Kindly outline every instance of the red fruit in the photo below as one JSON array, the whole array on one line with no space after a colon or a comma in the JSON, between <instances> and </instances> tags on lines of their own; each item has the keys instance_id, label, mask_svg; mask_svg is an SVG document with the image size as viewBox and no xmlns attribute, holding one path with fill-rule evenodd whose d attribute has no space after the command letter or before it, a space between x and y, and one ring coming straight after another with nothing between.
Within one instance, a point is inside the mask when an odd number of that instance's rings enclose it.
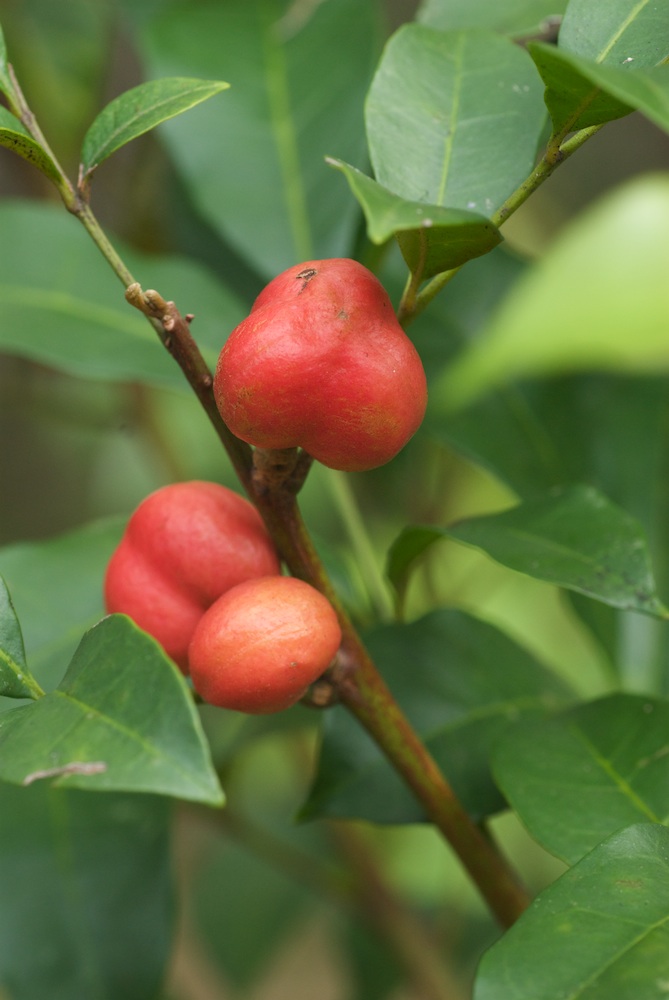
<instances>
[{"instance_id":1,"label":"red fruit","mask_svg":"<svg viewBox=\"0 0 669 1000\"><path fill-rule=\"evenodd\" d=\"M291 577L274 576L248 581L228 591L203 615L194 632L189 651L190 672L196 690L210 704L253 714L273 713L285 709L299 700L310 686L329 666L341 643L341 630L334 609L323 595L305 582Z\"/></svg>"},{"instance_id":2,"label":"red fruit","mask_svg":"<svg viewBox=\"0 0 669 1000\"><path fill-rule=\"evenodd\" d=\"M266 449L301 447L328 467L349 471L370 469L390 461L408 441L423 420L427 397L425 374L417 351L398 323L386 291L373 274L355 260L331 259L298 264L274 278L257 298L248 317L231 334L220 354L213 388L221 415L235 435L255 446Z\"/></svg>"},{"instance_id":3,"label":"red fruit","mask_svg":"<svg viewBox=\"0 0 669 1000\"><path fill-rule=\"evenodd\" d=\"M187 673L187 650L193 631L206 609L227 590L250 578L280 573L280 564L274 546L258 512L246 499L221 485L199 481L168 485L149 495L132 514L123 537L108 565L105 581L105 600L107 611L125 613L158 641L183 671Z\"/></svg>"}]
</instances>

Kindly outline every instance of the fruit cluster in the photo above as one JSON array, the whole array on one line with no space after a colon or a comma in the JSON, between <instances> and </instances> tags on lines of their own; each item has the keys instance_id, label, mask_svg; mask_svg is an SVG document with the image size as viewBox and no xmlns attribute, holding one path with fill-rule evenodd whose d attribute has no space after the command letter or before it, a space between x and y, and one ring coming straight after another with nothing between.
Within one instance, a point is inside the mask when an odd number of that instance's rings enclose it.
<instances>
[{"instance_id":1,"label":"fruit cluster","mask_svg":"<svg viewBox=\"0 0 669 1000\"><path fill-rule=\"evenodd\" d=\"M302 581L281 575L278 555L256 509L239 495L212 483L194 482L171 485L150 495L135 511L107 569L105 595L108 612L124 612L159 642L185 673L190 673L195 689L212 704L253 713L275 712L296 702L327 668L341 644L341 630L333 608L322 594ZM425 374L417 351L400 326L384 288L366 268L350 259L313 260L290 268L271 281L256 300L248 317L234 330L221 351L214 381L215 400L225 422L236 436L262 450L300 448L330 468L352 471L371 469L392 459L416 431L424 416L427 395Z\"/></svg>"},{"instance_id":2,"label":"fruit cluster","mask_svg":"<svg viewBox=\"0 0 669 1000\"><path fill-rule=\"evenodd\" d=\"M334 659L342 637L336 614L324 596L303 581L280 575L280 563L273 544L256 509L237 493L217 484L197 481L169 485L149 495L131 515L123 537L108 564L104 587L107 612L125 613L159 642L184 673L190 673L195 690L214 705L256 714L279 711L297 702Z\"/></svg>"}]
</instances>

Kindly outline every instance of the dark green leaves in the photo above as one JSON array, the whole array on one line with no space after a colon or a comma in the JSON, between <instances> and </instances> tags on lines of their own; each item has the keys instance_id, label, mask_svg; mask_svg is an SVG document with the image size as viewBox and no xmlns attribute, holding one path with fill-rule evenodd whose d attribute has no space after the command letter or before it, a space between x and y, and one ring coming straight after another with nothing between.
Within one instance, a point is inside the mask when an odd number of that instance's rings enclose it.
<instances>
[{"instance_id":1,"label":"dark green leaves","mask_svg":"<svg viewBox=\"0 0 669 1000\"><path fill-rule=\"evenodd\" d=\"M361 107L378 50L379 38L376 4L360 4L358 0L330 0L326 3L293 6L283 0L226 0L225 4L196 0L183 0L158 7L156 14L137 31L136 40L145 59L148 75L222 76L233 84L224 101L207 104L194 116L183 116L165 126L164 133L173 159L189 187L195 203L212 225L259 273L272 275L300 260L348 255L358 222L356 207L344 185L338 185L323 160L330 154L352 163L364 162L365 152Z\"/></svg>"},{"instance_id":2,"label":"dark green leaves","mask_svg":"<svg viewBox=\"0 0 669 1000\"><path fill-rule=\"evenodd\" d=\"M0 696L16 698L39 698L42 693L41 688L29 673L27 668L22 633L12 604L10 595L4 580L0 576Z\"/></svg>"},{"instance_id":3,"label":"dark green leaves","mask_svg":"<svg viewBox=\"0 0 669 1000\"><path fill-rule=\"evenodd\" d=\"M450 526L445 532L451 537L482 549L499 562L511 568L547 582L583 593L613 606L666 618L669 613L657 596L645 537L637 521L591 487L574 487L536 500L530 500L502 513L472 519Z\"/></svg>"},{"instance_id":4,"label":"dark green leaves","mask_svg":"<svg viewBox=\"0 0 669 1000\"><path fill-rule=\"evenodd\" d=\"M32 672L44 689L56 687L83 633L94 625L103 615L102 582L106 565L122 533L124 521L120 518L91 524L76 531L52 539L12 545L0 550L0 571L8 583L22 628L28 662Z\"/></svg>"},{"instance_id":5,"label":"dark green leaves","mask_svg":"<svg viewBox=\"0 0 669 1000\"><path fill-rule=\"evenodd\" d=\"M393 236L397 237L404 258L410 270L426 279L490 251L503 239L496 227L485 217L473 212L408 201L394 194L350 165L332 159L328 161L344 174L366 217L368 236L373 243L381 244Z\"/></svg>"},{"instance_id":6,"label":"dark green leaves","mask_svg":"<svg viewBox=\"0 0 669 1000\"><path fill-rule=\"evenodd\" d=\"M423 0L419 7L417 18L420 22L443 30L458 30L476 28L493 30L514 36L525 35L541 29L549 19L562 13L567 5L567 0L507 0L501 5L498 0L466 0L466 2L454 3L450 0Z\"/></svg>"},{"instance_id":7,"label":"dark green leaves","mask_svg":"<svg viewBox=\"0 0 669 1000\"><path fill-rule=\"evenodd\" d=\"M374 661L383 665L384 676L401 706L454 787L467 809L479 818L499 810L504 803L489 776L489 749L511 722L526 714L538 715L570 698L566 688L529 654L491 626L460 612L438 611L410 625L382 627L367 638ZM356 817L382 823L410 823L424 819L422 810L378 748L348 713L337 707L326 714L319 771L302 814L306 816Z\"/></svg>"},{"instance_id":8,"label":"dark green leaves","mask_svg":"<svg viewBox=\"0 0 669 1000\"><path fill-rule=\"evenodd\" d=\"M0 226L4 237L0 243L0 308L5 319L0 329L0 348L81 377L136 381L184 389L188 386L181 371L161 345L146 319L126 303L100 254L92 252L87 234L62 209L52 206L17 202L0 206ZM243 317L243 306L207 270L190 259L144 256L122 251L128 266L141 274L145 287L154 287L175 301L183 313L194 312L193 333L207 361L213 366L226 336Z\"/></svg>"},{"instance_id":9,"label":"dark green leaves","mask_svg":"<svg viewBox=\"0 0 669 1000\"><path fill-rule=\"evenodd\" d=\"M0 966L2 993L16 1000L119 1000L142 1000L157 997L169 955L173 925L173 895L169 835L170 803L156 796L91 795L50 789L43 783L21 789L0 782Z\"/></svg>"},{"instance_id":10,"label":"dark green leaves","mask_svg":"<svg viewBox=\"0 0 669 1000\"><path fill-rule=\"evenodd\" d=\"M0 145L4 146L34 165L52 180L58 181L59 175L57 168L50 157L40 145L31 138L19 120L4 107L0 105Z\"/></svg>"},{"instance_id":11,"label":"dark green leaves","mask_svg":"<svg viewBox=\"0 0 669 1000\"><path fill-rule=\"evenodd\" d=\"M510 803L534 838L548 851L570 863L574 863L607 836L619 829L637 822L666 823L669 819L669 702L642 696L617 694L570 710L540 724L524 723L507 732L495 754L494 773Z\"/></svg>"},{"instance_id":12,"label":"dark green leaves","mask_svg":"<svg viewBox=\"0 0 669 1000\"><path fill-rule=\"evenodd\" d=\"M669 52L669 10L666 5L624 0L604 5L593 0L573 0L569 4L560 31L558 48L541 45L530 46L530 51L547 86L546 100L555 131L561 134L606 122L629 112L631 108L625 101L625 76L629 77L634 92L634 78L665 60ZM599 66L606 71L600 75Z\"/></svg>"},{"instance_id":13,"label":"dark green leaves","mask_svg":"<svg viewBox=\"0 0 669 1000\"><path fill-rule=\"evenodd\" d=\"M407 25L400 29L389 42L370 89L366 107L366 125L371 158L377 182L407 200L477 212L489 218L531 171L545 117L541 83L526 52L505 38L480 32L443 33L421 25Z\"/></svg>"},{"instance_id":14,"label":"dark green leaves","mask_svg":"<svg viewBox=\"0 0 669 1000\"><path fill-rule=\"evenodd\" d=\"M659 825L640 824L619 832L598 847L540 895L525 914L483 958L476 981L473 1000L567 1000L661 1000L669 977L669 831Z\"/></svg>"},{"instance_id":15,"label":"dark green leaves","mask_svg":"<svg viewBox=\"0 0 669 1000\"><path fill-rule=\"evenodd\" d=\"M122 146L165 121L195 106L227 88L229 84L219 81L211 81L183 78L166 78L142 84L122 94L105 107L90 127L84 139L82 150L82 169L84 175L90 175L101 162Z\"/></svg>"},{"instance_id":16,"label":"dark green leaves","mask_svg":"<svg viewBox=\"0 0 669 1000\"><path fill-rule=\"evenodd\" d=\"M33 704L0 715L0 779L26 785L39 780L50 780L56 785L102 790L150 791L219 805L224 799L211 765L208 750L188 688L182 676L154 641L123 616L112 616L105 619L85 635L60 686Z\"/></svg>"}]
</instances>

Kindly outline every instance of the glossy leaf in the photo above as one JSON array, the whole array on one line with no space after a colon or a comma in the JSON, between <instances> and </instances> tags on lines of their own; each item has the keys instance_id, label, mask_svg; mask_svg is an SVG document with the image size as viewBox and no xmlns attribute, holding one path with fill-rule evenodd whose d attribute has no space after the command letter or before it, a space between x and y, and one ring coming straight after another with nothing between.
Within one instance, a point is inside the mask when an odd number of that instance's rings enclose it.
<instances>
[{"instance_id":1,"label":"glossy leaf","mask_svg":"<svg viewBox=\"0 0 669 1000\"><path fill-rule=\"evenodd\" d=\"M665 5L640 0L618 0L604 5L595 0L570 0L560 28L559 45L561 49L600 62L609 62L613 65L620 65L632 61L644 66L654 65L666 52L669 12Z\"/></svg>"},{"instance_id":2,"label":"glossy leaf","mask_svg":"<svg viewBox=\"0 0 669 1000\"><path fill-rule=\"evenodd\" d=\"M228 88L229 84L224 82L184 78L167 78L144 83L120 95L107 105L96 118L87 132L82 145L82 169L85 176L93 172L103 161L119 148L163 122L180 114Z\"/></svg>"},{"instance_id":3,"label":"glossy leaf","mask_svg":"<svg viewBox=\"0 0 669 1000\"><path fill-rule=\"evenodd\" d=\"M599 94L589 105L587 110L575 122L573 127L578 128L611 120L636 109L664 130L669 132L669 66L662 65L645 69L623 69L618 66L600 65L571 54L546 46L530 46L529 50L548 88L547 99L552 116L558 122L567 119L572 112L573 104L582 97L583 88L599 88Z\"/></svg>"},{"instance_id":4,"label":"glossy leaf","mask_svg":"<svg viewBox=\"0 0 669 1000\"><path fill-rule=\"evenodd\" d=\"M0 227L4 236L0 244L0 308L5 319L0 327L0 349L82 377L139 382L185 390L189 389L182 372L162 346L147 320L124 301L123 290L85 232L61 207L18 202L0 206ZM175 300L182 313L195 312L192 331L210 365L214 367L225 337L243 317L245 309L204 267L184 258L143 255L118 247L125 261L144 288L156 288L165 298Z\"/></svg>"},{"instance_id":5,"label":"glossy leaf","mask_svg":"<svg viewBox=\"0 0 669 1000\"><path fill-rule=\"evenodd\" d=\"M59 687L33 704L0 715L0 779L26 785L42 780L61 786L101 790L153 792L219 805L224 799L211 763L209 751L184 677L153 640L122 615L105 618L84 636Z\"/></svg>"},{"instance_id":6,"label":"glossy leaf","mask_svg":"<svg viewBox=\"0 0 669 1000\"><path fill-rule=\"evenodd\" d=\"M443 33L419 24L403 26L390 40L373 81L366 104L366 125L371 158L377 182L404 199L474 211L490 217L531 171L545 120L541 82L526 52L506 38L482 32Z\"/></svg>"},{"instance_id":7,"label":"glossy leaf","mask_svg":"<svg viewBox=\"0 0 669 1000\"><path fill-rule=\"evenodd\" d=\"M455 3L450 0L423 0L419 7L416 17L419 22L444 31L453 31L476 28L493 30L514 36L525 35L541 30L550 20L563 13L567 5L567 0L506 0L502 5L496 0L467 0L467 2Z\"/></svg>"},{"instance_id":8,"label":"glossy leaf","mask_svg":"<svg viewBox=\"0 0 669 1000\"><path fill-rule=\"evenodd\" d=\"M362 208L367 222L367 233L373 243L382 244L393 236L397 237L404 258L410 270L426 279L446 270L456 267L493 249L503 239L498 229L485 217L465 210L445 208L420 202L409 202L397 196L357 169L341 161L330 159L330 163L344 174L352 191Z\"/></svg>"},{"instance_id":9,"label":"glossy leaf","mask_svg":"<svg viewBox=\"0 0 669 1000\"><path fill-rule=\"evenodd\" d=\"M617 694L566 711L538 726L532 722L519 724L504 735L494 755L494 773L509 802L533 837L549 852L573 864L611 833L637 822L669 823L669 702L639 695Z\"/></svg>"},{"instance_id":10,"label":"glossy leaf","mask_svg":"<svg viewBox=\"0 0 669 1000\"><path fill-rule=\"evenodd\" d=\"M669 367L666 331L669 318L665 292L666 276L662 262L669 256L669 179L661 174L634 180L607 196L564 229L544 258L519 281L478 339L434 387L441 407L451 409L465 406L493 386L513 379L588 369L654 374ZM546 302L556 303L547 310Z\"/></svg>"},{"instance_id":11,"label":"glossy leaf","mask_svg":"<svg viewBox=\"0 0 669 1000\"><path fill-rule=\"evenodd\" d=\"M22 632L5 582L0 576L0 696L15 698L38 698L42 693L40 687L30 674L27 667Z\"/></svg>"},{"instance_id":12,"label":"glossy leaf","mask_svg":"<svg viewBox=\"0 0 669 1000\"><path fill-rule=\"evenodd\" d=\"M374 631L367 640L372 657L383 666L384 677L398 701L472 815L479 818L498 811L504 803L489 775L489 749L511 722L526 714L541 715L552 707L566 703L570 696L565 686L530 655L495 628L462 612L439 610L412 624L387 626ZM421 808L376 745L347 711L337 707L326 713L318 773L302 813L304 817L328 816L353 817L379 823L413 823L425 819Z\"/></svg>"},{"instance_id":13,"label":"glossy leaf","mask_svg":"<svg viewBox=\"0 0 669 1000\"><path fill-rule=\"evenodd\" d=\"M89 795L82 792L54 791L43 784L23 789L2 783L0 794L0 984L14 1000L72 1000L76 997L100 1000L145 1000L156 995L164 975L172 937L173 905L169 828L170 804L157 796Z\"/></svg>"},{"instance_id":14,"label":"glossy leaf","mask_svg":"<svg viewBox=\"0 0 669 1000\"><path fill-rule=\"evenodd\" d=\"M552 118L555 131L564 133L603 123L628 113L630 106L610 93L603 77L597 74L598 65L614 69L614 79L627 75L633 78L638 71L658 65L669 55L669 10L666 6L623 0L604 5L593 0L572 0L567 9L560 31L558 49L542 45L530 46L530 52L547 86L546 103Z\"/></svg>"},{"instance_id":15,"label":"glossy leaf","mask_svg":"<svg viewBox=\"0 0 669 1000\"><path fill-rule=\"evenodd\" d=\"M302 5L283 0L227 0L223 4L203 0L182 0L160 7L138 29L136 37L149 76L182 75L223 77L232 83L229 96L165 125L164 135L174 161L186 181L196 205L213 226L260 274L271 276L300 260L348 255L360 220L355 202L326 166L324 156L333 155L354 163L365 163L365 143L361 109L380 42L377 4L346 0L330 0L326 3Z\"/></svg>"},{"instance_id":16,"label":"glossy leaf","mask_svg":"<svg viewBox=\"0 0 669 1000\"><path fill-rule=\"evenodd\" d=\"M59 173L52 159L38 143L32 139L18 119L5 108L0 105L0 146L4 146L31 163L51 180L59 181Z\"/></svg>"},{"instance_id":17,"label":"glossy leaf","mask_svg":"<svg viewBox=\"0 0 669 1000\"><path fill-rule=\"evenodd\" d=\"M445 535L481 549L497 561L515 570L544 581L588 595L615 607L667 618L669 613L657 595L646 539L639 522L592 487L575 486L553 492L546 497L529 500L501 513L461 521L443 530Z\"/></svg>"},{"instance_id":18,"label":"glossy leaf","mask_svg":"<svg viewBox=\"0 0 669 1000\"><path fill-rule=\"evenodd\" d=\"M102 583L106 565L123 531L125 518L115 518L94 523L51 539L15 544L0 549L0 571L7 582L21 623L27 656L31 669L43 688L52 689L57 685L84 632L100 620L104 613Z\"/></svg>"},{"instance_id":19,"label":"glossy leaf","mask_svg":"<svg viewBox=\"0 0 669 1000\"><path fill-rule=\"evenodd\" d=\"M483 956L473 994L475 1000L543 1000L610 1000L660 1000L669 977L669 950L666 946L669 920L669 830L653 824L637 824L611 836L543 892L510 930Z\"/></svg>"}]
</instances>

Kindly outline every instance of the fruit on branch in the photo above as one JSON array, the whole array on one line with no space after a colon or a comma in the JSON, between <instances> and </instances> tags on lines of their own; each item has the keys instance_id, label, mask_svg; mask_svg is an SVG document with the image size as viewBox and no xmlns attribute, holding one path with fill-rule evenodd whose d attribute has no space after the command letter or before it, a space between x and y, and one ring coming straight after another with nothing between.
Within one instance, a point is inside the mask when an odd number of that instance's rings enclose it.
<instances>
[{"instance_id":1,"label":"fruit on branch","mask_svg":"<svg viewBox=\"0 0 669 1000\"><path fill-rule=\"evenodd\" d=\"M292 577L272 576L248 581L229 590L206 611L195 628L189 651L190 672L195 689L206 701L214 705L253 714L273 713L285 709L299 700L310 686L329 666L341 644L341 631L335 611L325 597L309 584Z\"/></svg>"},{"instance_id":2,"label":"fruit on branch","mask_svg":"<svg viewBox=\"0 0 669 1000\"><path fill-rule=\"evenodd\" d=\"M192 633L203 614L224 592L248 579L280 573L280 563L273 543L256 509L240 495L218 484L200 481L191 481L165 486L146 497L131 516L122 539L108 565L104 587L107 612L124 612L158 641L184 672L188 671L187 652Z\"/></svg>"},{"instance_id":3,"label":"fruit on branch","mask_svg":"<svg viewBox=\"0 0 669 1000\"><path fill-rule=\"evenodd\" d=\"M414 434L423 419L427 398L425 373L417 351L397 321L390 299L377 278L361 264L351 259L325 259L298 264L274 278L258 296L248 317L235 328L220 353L213 389L221 415L236 437L264 450L301 447L328 467L348 471L372 469L391 460Z\"/></svg>"}]
</instances>

